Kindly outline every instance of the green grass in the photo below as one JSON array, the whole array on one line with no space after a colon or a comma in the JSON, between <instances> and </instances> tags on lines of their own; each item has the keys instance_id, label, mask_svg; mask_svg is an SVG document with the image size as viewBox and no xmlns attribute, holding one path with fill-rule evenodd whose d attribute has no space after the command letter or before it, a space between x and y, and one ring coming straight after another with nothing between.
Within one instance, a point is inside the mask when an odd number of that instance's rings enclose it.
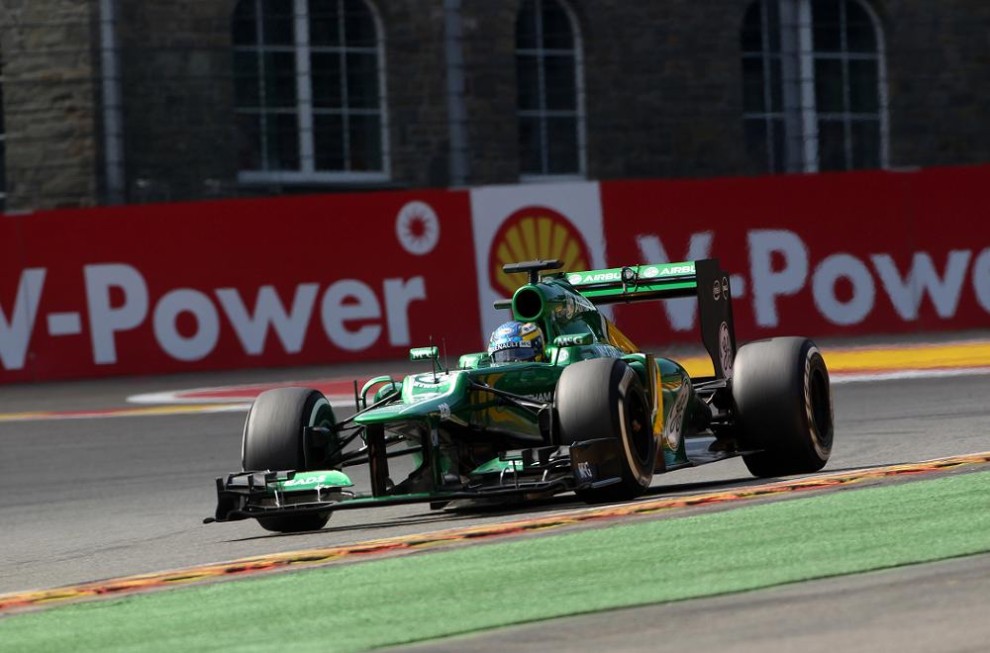
<instances>
[{"instance_id":1,"label":"green grass","mask_svg":"<svg viewBox=\"0 0 990 653\"><path fill-rule=\"evenodd\" d=\"M0 619L0 648L5 651L239 651L355 651L565 615L718 594L990 551L990 471L872 488L844 491L681 518L656 520L504 542L134 596L118 600L72 605Z\"/></svg>"}]
</instances>

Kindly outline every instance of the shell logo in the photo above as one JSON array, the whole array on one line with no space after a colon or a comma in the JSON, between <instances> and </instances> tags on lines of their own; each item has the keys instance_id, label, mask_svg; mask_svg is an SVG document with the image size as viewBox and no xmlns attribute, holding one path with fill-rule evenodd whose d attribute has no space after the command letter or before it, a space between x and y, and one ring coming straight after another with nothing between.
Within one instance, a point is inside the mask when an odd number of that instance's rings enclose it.
<instances>
[{"instance_id":1,"label":"shell logo","mask_svg":"<svg viewBox=\"0 0 990 653\"><path fill-rule=\"evenodd\" d=\"M518 209L504 221L493 239L489 254L489 277L492 288L502 293L503 297L511 297L514 292L525 280L521 274L508 274L502 271L503 264L540 259L558 259L564 262L564 270L586 270L590 268L591 255L587 244L582 235L569 219L555 210L539 205Z\"/></svg>"}]
</instances>

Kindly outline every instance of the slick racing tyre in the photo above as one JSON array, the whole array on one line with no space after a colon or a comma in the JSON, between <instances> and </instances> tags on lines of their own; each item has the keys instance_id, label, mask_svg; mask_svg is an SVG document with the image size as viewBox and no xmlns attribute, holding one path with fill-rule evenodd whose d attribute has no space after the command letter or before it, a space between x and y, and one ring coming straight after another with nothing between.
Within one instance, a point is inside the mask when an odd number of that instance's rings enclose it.
<instances>
[{"instance_id":1,"label":"slick racing tyre","mask_svg":"<svg viewBox=\"0 0 990 653\"><path fill-rule=\"evenodd\" d=\"M305 471L322 468L326 453L315 448L305 449L304 428L310 426L334 427L335 419L330 403L319 390L291 387L265 391L258 396L251 408L245 422L242 439L242 466L245 471L284 470ZM257 518L260 525L267 530L278 532L295 532L321 529L327 522L331 514L323 512Z\"/></svg>"},{"instance_id":2,"label":"slick racing tyre","mask_svg":"<svg viewBox=\"0 0 990 653\"><path fill-rule=\"evenodd\" d=\"M819 350L811 340L797 337L785 337L752 342L741 347L736 356L732 382L732 390L743 447L761 451L742 456L750 473L758 477L770 477L819 471L825 465L830 455L833 441L833 413L828 371Z\"/></svg>"},{"instance_id":3,"label":"slick racing tyre","mask_svg":"<svg viewBox=\"0 0 990 653\"><path fill-rule=\"evenodd\" d=\"M577 441L601 438L614 438L620 442L620 458L621 482L603 487L578 489L576 493L582 500L591 503L632 499L640 495L650 486L657 453L657 445L653 433L650 407L640 379L632 368L619 359L603 358L578 362L566 367L556 385L555 404L561 445L570 445Z\"/></svg>"}]
</instances>

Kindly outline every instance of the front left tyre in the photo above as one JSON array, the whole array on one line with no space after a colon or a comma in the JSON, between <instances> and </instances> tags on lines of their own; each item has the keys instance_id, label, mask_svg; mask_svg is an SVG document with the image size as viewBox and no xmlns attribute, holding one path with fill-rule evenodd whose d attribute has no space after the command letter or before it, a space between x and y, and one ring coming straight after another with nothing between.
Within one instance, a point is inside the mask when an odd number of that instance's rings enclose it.
<instances>
[{"instance_id":1,"label":"front left tyre","mask_svg":"<svg viewBox=\"0 0 990 653\"><path fill-rule=\"evenodd\" d=\"M242 436L242 466L245 471L280 470L308 471L321 468L326 453L306 442L303 431L307 427L335 428L335 419L331 405L322 393L313 389L290 387L265 391L257 397L246 418ZM330 518L330 511L257 518L260 525L267 530L284 533L317 530L323 527Z\"/></svg>"},{"instance_id":2,"label":"front left tyre","mask_svg":"<svg viewBox=\"0 0 990 653\"><path fill-rule=\"evenodd\" d=\"M628 500L640 496L650 486L657 453L657 443L653 433L650 405L639 377L633 369L622 360L610 358L585 360L569 365L562 373L555 390L555 406L558 422L560 444L569 445L577 441L600 438L613 438L619 441L621 474L619 483L597 488L582 488L575 491L578 497L589 503Z\"/></svg>"}]
</instances>

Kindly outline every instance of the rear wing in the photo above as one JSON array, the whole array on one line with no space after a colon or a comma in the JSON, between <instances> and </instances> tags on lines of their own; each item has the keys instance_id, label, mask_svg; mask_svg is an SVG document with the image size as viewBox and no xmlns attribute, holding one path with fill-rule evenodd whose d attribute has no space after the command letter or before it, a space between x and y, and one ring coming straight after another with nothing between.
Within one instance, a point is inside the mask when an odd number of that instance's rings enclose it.
<instances>
[{"instance_id":1,"label":"rear wing","mask_svg":"<svg viewBox=\"0 0 990 653\"><path fill-rule=\"evenodd\" d=\"M698 285L696 261L687 261L678 263L648 264L596 270L569 272L564 275L569 283L583 295L597 304L603 304L694 296Z\"/></svg>"},{"instance_id":2,"label":"rear wing","mask_svg":"<svg viewBox=\"0 0 990 653\"><path fill-rule=\"evenodd\" d=\"M562 275L579 293L597 305L671 299L683 297L697 297L700 319L702 340L712 360L716 378L731 378L736 348L729 275L720 268L717 259L702 260L671 263L646 264L617 268L572 272Z\"/></svg>"}]
</instances>

